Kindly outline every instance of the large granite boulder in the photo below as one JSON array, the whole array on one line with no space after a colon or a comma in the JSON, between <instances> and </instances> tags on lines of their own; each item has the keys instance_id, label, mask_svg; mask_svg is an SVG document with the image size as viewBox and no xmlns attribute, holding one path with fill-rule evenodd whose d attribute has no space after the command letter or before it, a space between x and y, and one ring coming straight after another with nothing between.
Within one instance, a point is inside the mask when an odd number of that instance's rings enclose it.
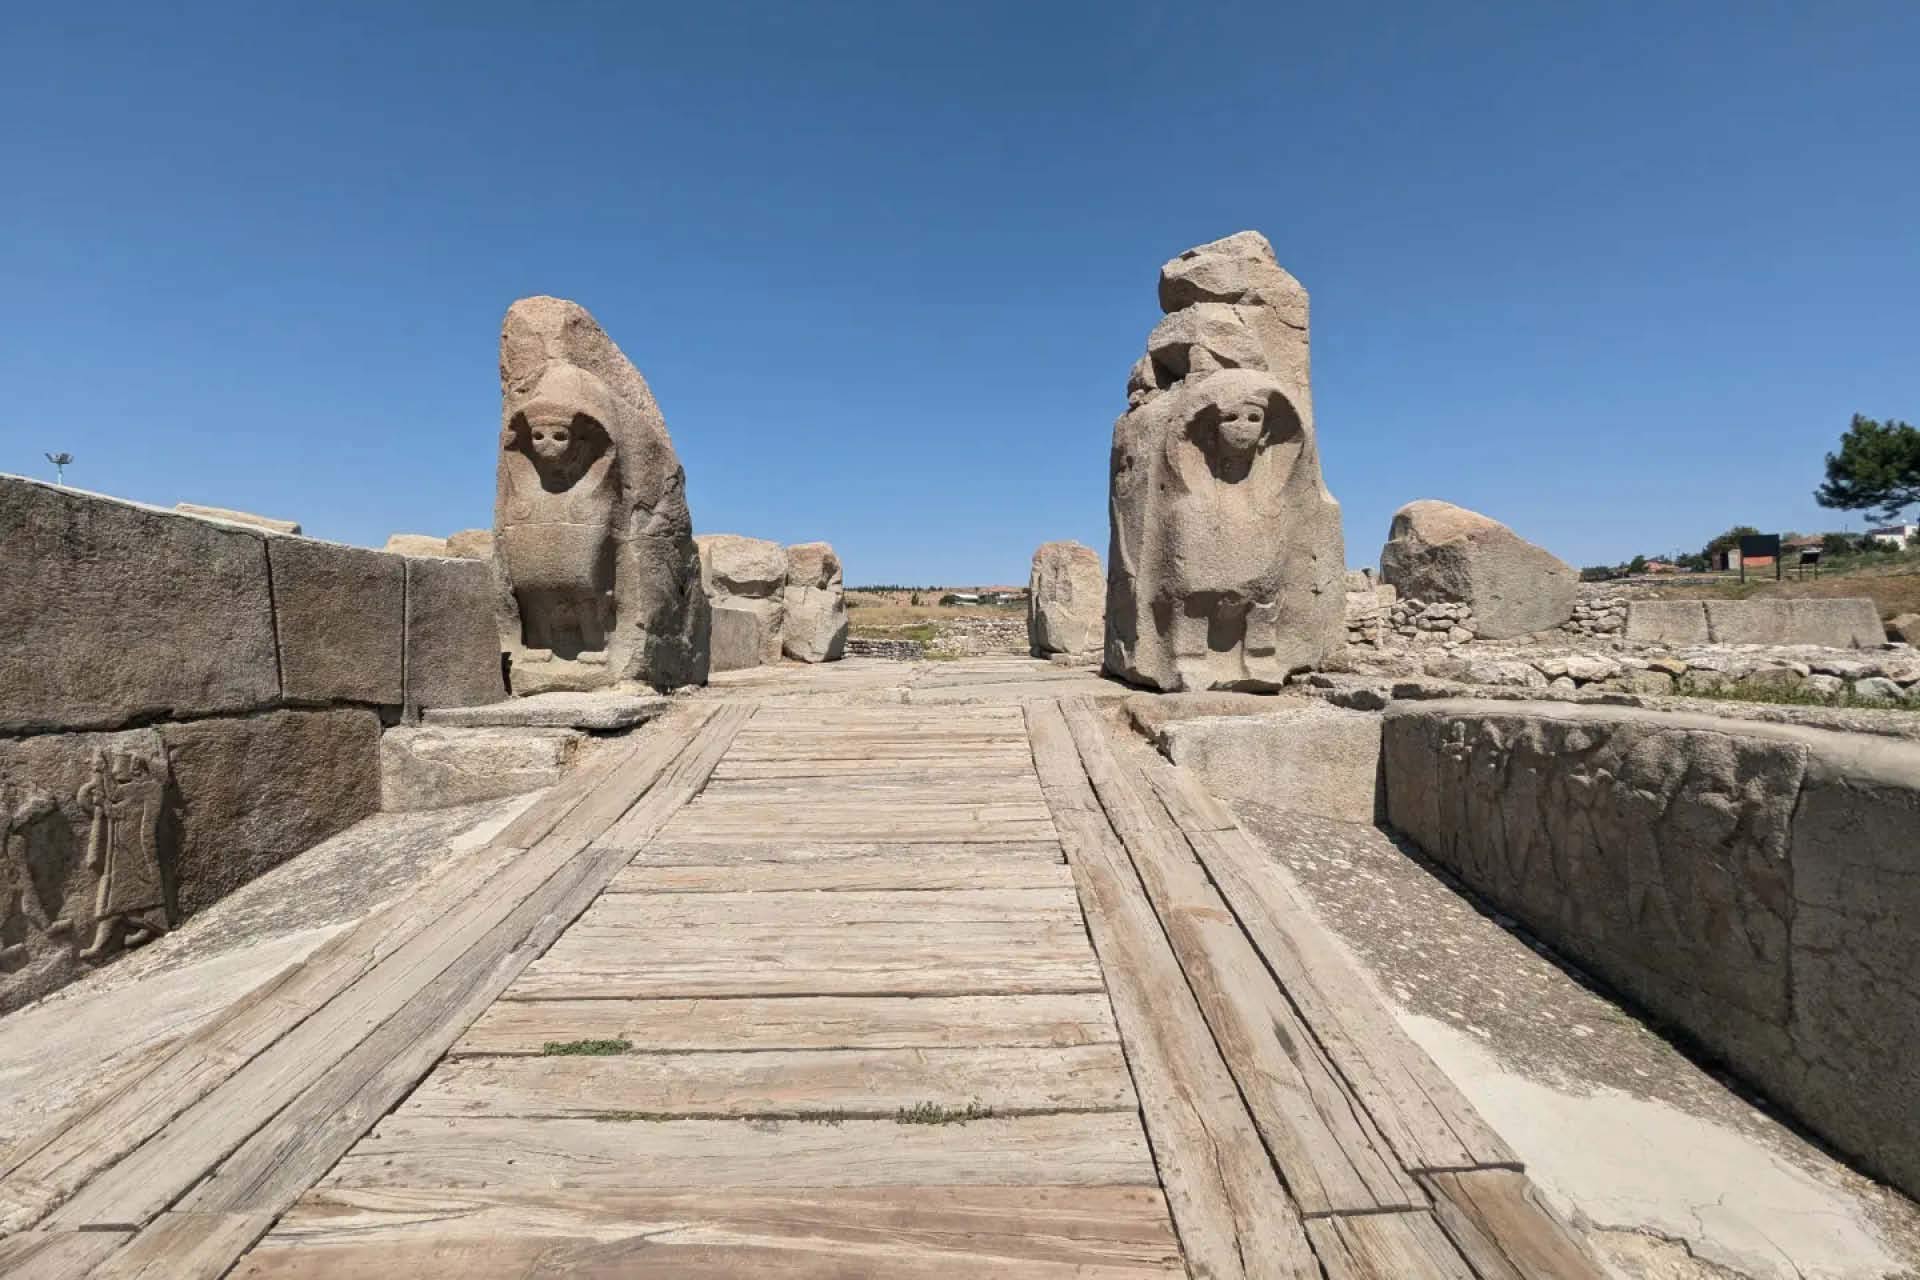
<instances>
[{"instance_id":1,"label":"large granite boulder","mask_svg":"<svg viewBox=\"0 0 1920 1280\"><path fill-rule=\"evenodd\" d=\"M848 627L841 563L829 543L812 542L786 547L787 574L784 592L785 615L782 649L787 656L808 663L838 660L844 656Z\"/></svg>"},{"instance_id":2,"label":"large granite boulder","mask_svg":"<svg viewBox=\"0 0 1920 1280\"><path fill-rule=\"evenodd\" d=\"M730 534L710 534L697 536L703 587L713 611L710 669L717 672L774 663L780 660L786 611L785 594L788 577L788 556L778 542Z\"/></svg>"},{"instance_id":3,"label":"large granite boulder","mask_svg":"<svg viewBox=\"0 0 1920 1280\"><path fill-rule=\"evenodd\" d=\"M1380 558L1381 580L1396 587L1402 597L1428 604L1439 602L1464 603L1471 607L1476 634L1482 639L1507 639L1556 628L1572 618L1579 576L1571 566L1487 516L1438 500L1417 500L1397 511Z\"/></svg>"},{"instance_id":4,"label":"large granite boulder","mask_svg":"<svg viewBox=\"0 0 1920 1280\"><path fill-rule=\"evenodd\" d=\"M1094 654L1100 649L1103 635L1105 582L1097 553L1091 548L1071 540L1042 543L1032 558L1029 587L1028 632L1030 651L1034 657Z\"/></svg>"},{"instance_id":5,"label":"large granite boulder","mask_svg":"<svg viewBox=\"0 0 1920 1280\"><path fill-rule=\"evenodd\" d=\"M1162 267L1160 297L1167 315L1149 336L1147 356L1135 363L1128 385L1129 411L1116 422L1110 468L1110 546L1105 633L1105 668L1122 679L1164 690L1277 689L1290 673L1321 664L1345 644L1344 550L1338 505L1322 481L1310 399L1306 290L1278 265L1264 236L1244 232L1188 251Z\"/></svg>"},{"instance_id":6,"label":"large granite boulder","mask_svg":"<svg viewBox=\"0 0 1920 1280\"><path fill-rule=\"evenodd\" d=\"M585 309L570 301L544 296L518 300L507 311L499 343L503 415L496 485L494 566L499 580L498 625L516 693L641 682L662 690L705 682L709 668L709 609L701 582L682 469L659 409L644 379Z\"/></svg>"}]
</instances>

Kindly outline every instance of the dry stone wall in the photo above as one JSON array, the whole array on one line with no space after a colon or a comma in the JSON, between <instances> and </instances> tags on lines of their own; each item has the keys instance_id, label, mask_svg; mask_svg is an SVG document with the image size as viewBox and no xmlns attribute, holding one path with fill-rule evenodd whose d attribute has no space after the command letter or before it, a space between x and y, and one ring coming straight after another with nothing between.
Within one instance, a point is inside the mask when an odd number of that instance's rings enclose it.
<instances>
[{"instance_id":1,"label":"dry stone wall","mask_svg":"<svg viewBox=\"0 0 1920 1280\"><path fill-rule=\"evenodd\" d=\"M1606 706L1524 702L1439 701L1391 705L1383 723L1383 769L1389 821L1435 860L1506 912L1723 1059L1834 1144L1911 1193L1920 1192L1920 840L1920 742L1786 725Z\"/></svg>"},{"instance_id":2,"label":"dry stone wall","mask_svg":"<svg viewBox=\"0 0 1920 1280\"><path fill-rule=\"evenodd\" d=\"M234 888L378 809L380 732L409 706L468 706L504 697L490 571L480 562L409 558L295 537L229 519L185 514L0 475L0 526L10 607L0 612L0 1011L11 1009L164 932Z\"/></svg>"}]
</instances>

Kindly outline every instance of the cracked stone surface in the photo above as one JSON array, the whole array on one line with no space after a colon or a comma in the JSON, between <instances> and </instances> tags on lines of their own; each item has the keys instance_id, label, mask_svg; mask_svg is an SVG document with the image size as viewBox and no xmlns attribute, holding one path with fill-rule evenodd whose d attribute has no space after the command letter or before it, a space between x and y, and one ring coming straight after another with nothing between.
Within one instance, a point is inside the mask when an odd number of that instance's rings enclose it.
<instances>
[{"instance_id":1,"label":"cracked stone surface","mask_svg":"<svg viewBox=\"0 0 1920 1280\"><path fill-rule=\"evenodd\" d=\"M1621 1005L1510 927L1511 920L1481 910L1413 851L1373 826L1336 822L1244 801L1234 805L1245 826L1296 876L1311 905L1351 952L1408 1030L1521 1155L1555 1206L1586 1233L1617 1275L1628 1280L1799 1280L1913 1280L1920 1275L1920 1206L1855 1171L1794 1131L1757 1101L1694 1062Z\"/></svg>"}]
</instances>

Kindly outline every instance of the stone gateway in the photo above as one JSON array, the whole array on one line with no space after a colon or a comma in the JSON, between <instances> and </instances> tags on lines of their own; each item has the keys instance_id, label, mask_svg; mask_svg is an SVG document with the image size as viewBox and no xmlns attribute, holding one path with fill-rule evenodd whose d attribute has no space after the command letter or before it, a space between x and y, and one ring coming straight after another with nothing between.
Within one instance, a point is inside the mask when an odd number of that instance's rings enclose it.
<instances>
[{"instance_id":1,"label":"stone gateway","mask_svg":"<svg viewBox=\"0 0 1920 1280\"><path fill-rule=\"evenodd\" d=\"M514 302L503 323L500 352L503 422L497 476L493 562L498 579L498 623L515 694L640 682L664 690L707 681L710 619L684 489L684 474L659 410L642 376L583 308L562 298L534 297Z\"/></svg>"},{"instance_id":2,"label":"stone gateway","mask_svg":"<svg viewBox=\"0 0 1920 1280\"><path fill-rule=\"evenodd\" d=\"M1245 232L1186 252L1162 269L1161 302L1169 314L1154 330L1128 384L1130 409L1115 425L1110 474L1110 527L1105 666L1121 679L1165 690L1277 690L1290 673L1322 664L1345 644L1344 551L1338 507L1321 477L1308 383L1307 296L1257 233Z\"/></svg>"}]
</instances>

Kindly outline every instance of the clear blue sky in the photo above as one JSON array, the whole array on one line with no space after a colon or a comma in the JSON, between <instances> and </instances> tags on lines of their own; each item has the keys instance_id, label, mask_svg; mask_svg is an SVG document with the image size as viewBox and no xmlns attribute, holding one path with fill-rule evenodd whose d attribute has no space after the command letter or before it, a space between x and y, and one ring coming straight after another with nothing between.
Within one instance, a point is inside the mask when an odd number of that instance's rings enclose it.
<instances>
[{"instance_id":1,"label":"clear blue sky","mask_svg":"<svg viewBox=\"0 0 1920 1280\"><path fill-rule=\"evenodd\" d=\"M1074 536L1106 551L1105 460L1128 369L1154 320L1157 266L1184 247L1251 226L1313 293L1314 392L1328 483L1345 508L1349 563L1371 563L1399 504L1434 496L1486 511L1579 564L1701 543L1733 522L1802 530L1858 524L1811 502L1822 459L1853 412L1920 419L1920 4L1084 5L896 2L871 4L9 5L0 20L0 470L47 475L43 449L72 450L70 483L158 503L194 500L298 517L314 535L378 545L391 530L443 533L490 522L499 317L514 296L553 292L586 304L651 380L686 466L697 529L836 542L851 581L1021 582L1034 544Z\"/></svg>"}]
</instances>

